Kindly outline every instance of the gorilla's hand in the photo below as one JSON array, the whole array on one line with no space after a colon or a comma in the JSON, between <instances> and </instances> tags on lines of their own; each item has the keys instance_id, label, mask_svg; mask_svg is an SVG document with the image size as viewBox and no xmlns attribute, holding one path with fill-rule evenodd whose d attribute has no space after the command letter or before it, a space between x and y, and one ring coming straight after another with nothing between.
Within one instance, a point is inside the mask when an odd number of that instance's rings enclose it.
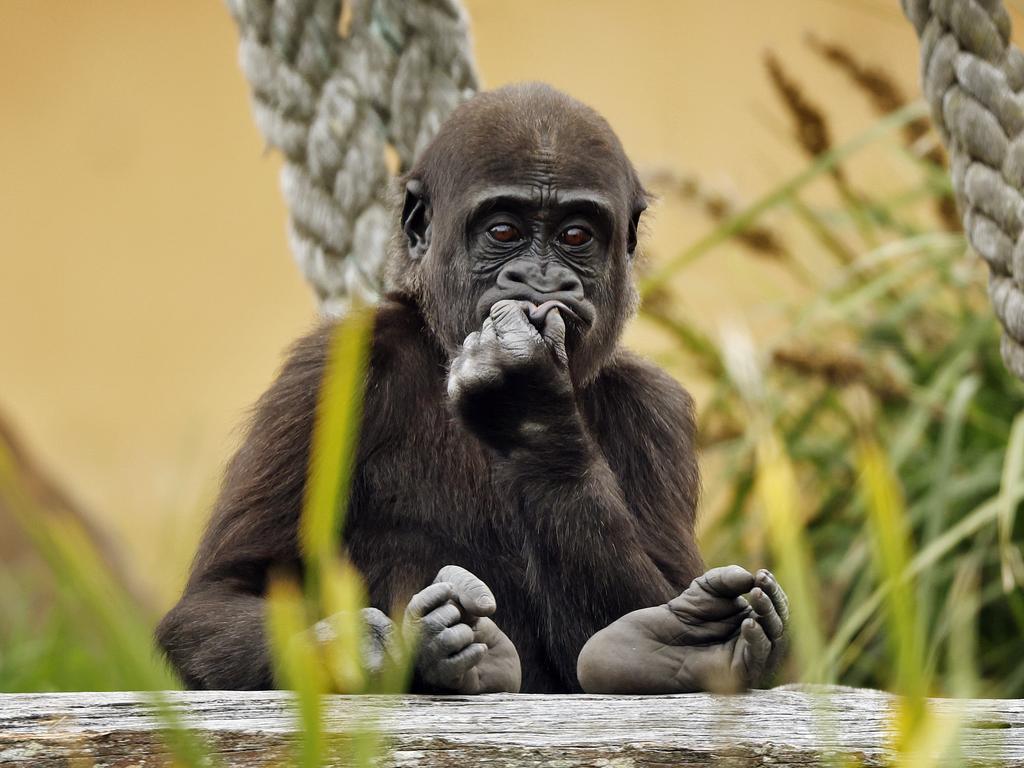
<instances>
[{"instance_id":1,"label":"gorilla's hand","mask_svg":"<svg viewBox=\"0 0 1024 768\"><path fill-rule=\"evenodd\" d=\"M418 675L428 685L447 692L469 694L500 692L518 692L521 684L520 660L513 644L489 617L497 609L491 590L481 580L461 567L449 565L441 569L432 585L417 593L410 601L405 613L404 624L407 633L414 633L418 636L419 648L416 665Z\"/></svg>"},{"instance_id":2,"label":"gorilla's hand","mask_svg":"<svg viewBox=\"0 0 1024 768\"><path fill-rule=\"evenodd\" d=\"M363 667L369 674L375 675L381 672L390 654L393 634L393 623L389 617L377 608L367 607L359 612L358 620L362 622L364 627L363 642L361 650L361 659ZM312 628L313 638L319 644L326 644L336 641L338 634L336 627L354 620L352 614L345 612L339 612L316 623Z\"/></svg>"},{"instance_id":3,"label":"gorilla's hand","mask_svg":"<svg viewBox=\"0 0 1024 768\"><path fill-rule=\"evenodd\" d=\"M769 570L759 570L755 576L737 565L715 568L694 580L684 592L666 605L631 612L592 637L579 655L577 672L581 684L587 693L673 693L703 690L727 692L743 690L765 683L780 662L786 643L785 629L789 613L787 597Z\"/></svg>"},{"instance_id":4,"label":"gorilla's hand","mask_svg":"<svg viewBox=\"0 0 1024 768\"><path fill-rule=\"evenodd\" d=\"M480 331L471 333L465 340L461 351L451 364L447 384L449 398L456 412L467 427L485 442L501 450L539 438L574 414L572 385L568 373L565 340L566 326L558 308L551 301L539 307L524 301L501 300L494 304Z\"/></svg>"}]
</instances>

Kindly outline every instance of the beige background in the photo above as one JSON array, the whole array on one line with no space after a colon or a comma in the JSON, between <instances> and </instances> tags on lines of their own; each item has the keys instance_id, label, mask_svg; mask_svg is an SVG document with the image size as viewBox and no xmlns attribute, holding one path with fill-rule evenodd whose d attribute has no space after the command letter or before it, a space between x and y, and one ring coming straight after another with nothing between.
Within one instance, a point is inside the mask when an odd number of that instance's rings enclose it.
<instances>
[{"instance_id":1,"label":"beige background","mask_svg":"<svg viewBox=\"0 0 1024 768\"><path fill-rule=\"evenodd\" d=\"M117 534L142 574L166 601L178 586L219 473L247 407L268 383L287 343L313 323L313 303L287 251L276 157L266 155L250 117L246 86L236 65L236 32L222 4L211 0L0 0L0 401L36 450ZM639 0L630 4L616 0L470 0L479 69L487 86L525 79L547 80L599 108L619 132L636 163L691 170L750 199L805 163L788 138L786 117L766 83L761 56L773 48L829 108L838 140L855 134L874 119L863 98L803 46L805 32L844 42L865 60L888 69L910 93L916 93L917 43L895 0ZM709 327L790 289L784 277L770 269L759 273L727 246L687 274L686 301ZM651 222L650 250L669 254L698 236L707 223L666 202ZM882 161L859 170L861 184L883 183L892 170ZM642 328L632 330L633 342L659 350Z\"/></svg>"}]
</instances>

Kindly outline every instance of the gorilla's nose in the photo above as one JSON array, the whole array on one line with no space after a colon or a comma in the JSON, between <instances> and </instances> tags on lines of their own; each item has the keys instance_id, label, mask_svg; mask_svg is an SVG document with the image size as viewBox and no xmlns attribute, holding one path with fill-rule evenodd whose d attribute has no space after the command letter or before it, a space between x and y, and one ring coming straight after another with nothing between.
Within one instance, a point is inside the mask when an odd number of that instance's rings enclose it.
<instances>
[{"instance_id":1,"label":"gorilla's nose","mask_svg":"<svg viewBox=\"0 0 1024 768\"><path fill-rule=\"evenodd\" d=\"M582 299L584 295L582 283L572 270L562 265L553 263L542 264L532 259L516 259L504 267L498 275L497 284L499 288L513 292L526 290L527 293L563 295L570 298Z\"/></svg>"}]
</instances>

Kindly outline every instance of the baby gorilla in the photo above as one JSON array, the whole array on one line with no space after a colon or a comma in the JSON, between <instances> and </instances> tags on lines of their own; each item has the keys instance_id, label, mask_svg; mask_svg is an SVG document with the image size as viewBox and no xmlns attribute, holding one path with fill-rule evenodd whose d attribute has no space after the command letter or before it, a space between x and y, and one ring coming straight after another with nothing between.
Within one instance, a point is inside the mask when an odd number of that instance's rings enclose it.
<instances>
[{"instance_id":1,"label":"baby gorilla","mask_svg":"<svg viewBox=\"0 0 1024 768\"><path fill-rule=\"evenodd\" d=\"M786 597L771 573L732 566L705 571L693 535L699 488L691 398L670 376L618 346L623 326L634 311L633 261L646 194L611 127L593 110L544 85L519 85L479 95L456 110L404 180L404 200L389 261L391 291L377 308L357 455L342 546L366 579L372 606L361 617L371 630L367 661L378 664L394 630L385 612L405 605L405 626L418 630L420 641L413 691L472 693L495 691L659 693L743 689L766 681L783 651L788 613ZM260 401L245 442L231 464L183 597L157 630L160 641L187 684L195 687L251 688L275 685L264 635L265 592L271 571L302 572L298 530L315 409L333 326L329 323L298 343L276 382Z\"/></svg>"}]
</instances>

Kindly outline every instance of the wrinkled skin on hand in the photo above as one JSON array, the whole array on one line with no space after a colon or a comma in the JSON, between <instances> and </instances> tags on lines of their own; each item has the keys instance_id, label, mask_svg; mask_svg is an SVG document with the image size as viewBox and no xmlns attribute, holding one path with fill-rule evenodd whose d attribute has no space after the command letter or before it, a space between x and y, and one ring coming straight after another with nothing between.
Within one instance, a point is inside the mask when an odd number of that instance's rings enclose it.
<instances>
[{"instance_id":1,"label":"wrinkled skin on hand","mask_svg":"<svg viewBox=\"0 0 1024 768\"><path fill-rule=\"evenodd\" d=\"M449 565L440 570L433 584L413 596L406 609L403 625L405 633L417 637L418 649L416 671L424 683L442 692L469 694L501 692L518 692L521 684L520 660L514 645L489 616L494 614L497 606L491 590L480 579L461 567Z\"/></svg>"},{"instance_id":2,"label":"wrinkled skin on hand","mask_svg":"<svg viewBox=\"0 0 1024 768\"><path fill-rule=\"evenodd\" d=\"M580 653L577 672L581 684L587 693L676 693L697 691L734 692L765 684L775 670L785 650L789 610L787 597L769 570L759 570L755 576L737 565L712 569L692 582L688 588L666 605L633 611L593 636Z\"/></svg>"},{"instance_id":3,"label":"wrinkled skin on hand","mask_svg":"<svg viewBox=\"0 0 1024 768\"><path fill-rule=\"evenodd\" d=\"M552 301L539 307L527 301L500 300L493 305L480 330L467 336L460 351L451 364L447 383L449 400L455 411L482 441L501 451L540 439L575 410L572 401L573 391L567 368L566 327L562 312Z\"/></svg>"},{"instance_id":4,"label":"wrinkled skin on hand","mask_svg":"<svg viewBox=\"0 0 1024 768\"><path fill-rule=\"evenodd\" d=\"M379 609L368 607L359 612L358 620L362 622L364 629L363 642L360 650L363 669L371 675L376 675L382 670L391 652L393 636L393 623L389 617ZM325 644L336 641L338 634L335 627L343 625L353 620L352 614L345 612L340 612L318 622L311 628L313 639L316 643Z\"/></svg>"}]
</instances>

